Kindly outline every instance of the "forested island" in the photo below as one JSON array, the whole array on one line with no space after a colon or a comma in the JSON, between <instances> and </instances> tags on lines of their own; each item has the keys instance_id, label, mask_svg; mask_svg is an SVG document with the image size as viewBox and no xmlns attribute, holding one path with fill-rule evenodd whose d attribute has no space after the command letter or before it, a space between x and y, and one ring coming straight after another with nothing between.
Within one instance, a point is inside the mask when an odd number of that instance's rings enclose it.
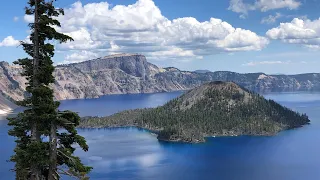
<instances>
[{"instance_id":1,"label":"forested island","mask_svg":"<svg viewBox=\"0 0 320 180\"><path fill-rule=\"evenodd\" d=\"M288 108L284 107L272 100L268 100L256 93L250 91L232 82L225 82L217 81L204 84L187 92L181 96L170 101L164 105L156 108L140 109L124 111L107 117L87 117L83 118L80 124L79 128L98 128L135 126L150 130L157 133L159 140L188 142L192 143L205 142L205 137L218 136L233 136L244 135L267 136L276 135L279 131L300 127L310 122L307 115L292 111Z\"/></svg>"}]
</instances>

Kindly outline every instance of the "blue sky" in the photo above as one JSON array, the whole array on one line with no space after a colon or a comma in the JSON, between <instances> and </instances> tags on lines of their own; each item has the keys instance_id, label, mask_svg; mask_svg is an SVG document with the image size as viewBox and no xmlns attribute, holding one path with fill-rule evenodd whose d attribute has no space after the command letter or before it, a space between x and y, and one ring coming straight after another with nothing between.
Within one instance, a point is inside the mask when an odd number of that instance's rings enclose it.
<instances>
[{"instance_id":1,"label":"blue sky","mask_svg":"<svg viewBox=\"0 0 320 180\"><path fill-rule=\"evenodd\" d=\"M99 0L76 1L72 0L57 0L56 6L66 8L66 16L59 18L63 25L59 30L74 37L75 42L56 46L57 52L54 58L56 64L76 62L117 53L140 53L146 55L149 61L163 67L174 66L184 70L206 69L214 71L225 70L240 72L258 72L291 74L311 72L319 72L320 62L320 0L201 0ZM25 40L28 35L28 24L30 18L24 16L25 1L8 1L5 6L0 6L0 15L4 25L0 29L0 61L6 61L11 62L26 55L17 44L18 40Z\"/></svg>"}]
</instances>

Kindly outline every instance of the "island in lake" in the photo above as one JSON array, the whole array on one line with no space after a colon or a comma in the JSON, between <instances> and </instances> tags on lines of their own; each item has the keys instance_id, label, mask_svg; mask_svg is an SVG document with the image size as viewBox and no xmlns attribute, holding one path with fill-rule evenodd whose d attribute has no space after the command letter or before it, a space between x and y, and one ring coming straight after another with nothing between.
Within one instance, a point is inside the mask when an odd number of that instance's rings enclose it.
<instances>
[{"instance_id":1,"label":"island in lake","mask_svg":"<svg viewBox=\"0 0 320 180\"><path fill-rule=\"evenodd\" d=\"M82 128L94 128L123 127L134 126L146 129L156 133L159 140L178 142L182 142L197 143L205 141L205 137L220 136L234 136L243 135L266 136L274 135L283 130L300 127L311 122L306 114L301 114L284 107L272 100L268 100L256 93L250 91L232 82L226 82L216 81L214 82L206 83L187 92L181 96L170 101L164 105L156 108L138 109L125 111L106 117L87 117L83 118L79 127Z\"/></svg>"}]
</instances>

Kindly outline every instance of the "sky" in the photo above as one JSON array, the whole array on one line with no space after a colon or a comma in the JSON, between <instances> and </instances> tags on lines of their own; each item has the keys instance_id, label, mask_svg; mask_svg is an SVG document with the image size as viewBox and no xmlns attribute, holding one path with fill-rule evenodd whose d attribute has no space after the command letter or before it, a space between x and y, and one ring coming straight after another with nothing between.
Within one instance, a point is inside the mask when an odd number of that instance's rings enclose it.
<instances>
[{"instance_id":1,"label":"sky","mask_svg":"<svg viewBox=\"0 0 320 180\"><path fill-rule=\"evenodd\" d=\"M65 8L65 16L57 17L62 25L57 31L70 35L75 41L64 44L56 44L56 53L54 57L55 64L65 64L83 61L120 53L137 53L145 55L148 61L162 67L172 66L185 70L191 70L231 71L243 73L258 72L273 74L320 73L320 0L59 0L55 2L56 7ZM0 15L2 22L0 29L0 61L12 62L19 58L26 57L18 41L26 41L30 32L28 24L32 22L33 17L24 15L24 10L27 0L20 1L7 1L0 8Z\"/></svg>"}]
</instances>

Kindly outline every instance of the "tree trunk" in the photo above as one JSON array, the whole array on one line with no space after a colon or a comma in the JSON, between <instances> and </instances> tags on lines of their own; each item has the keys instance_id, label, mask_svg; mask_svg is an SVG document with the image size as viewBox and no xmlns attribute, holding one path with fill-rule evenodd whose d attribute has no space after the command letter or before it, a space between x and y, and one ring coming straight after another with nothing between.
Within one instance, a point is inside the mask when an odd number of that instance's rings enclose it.
<instances>
[{"instance_id":1,"label":"tree trunk","mask_svg":"<svg viewBox=\"0 0 320 180\"><path fill-rule=\"evenodd\" d=\"M38 82L37 75L39 63L39 47L38 28L38 18L39 20L38 13L38 0L35 0L35 4L34 23L34 43L33 41L34 48L33 67L33 89L35 89L37 88L39 83ZM32 121L31 136L31 140L34 142L40 142L40 136L38 132L37 126L37 122L35 120L33 123ZM40 180L40 170L37 164L31 164L31 180Z\"/></svg>"},{"instance_id":2,"label":"tree trunk","mask_svg":"<svg viewBox=\"0 0 320 180\"><path fill-rule=\"evenodd\" d=\"M50 136L50 160L49 169L48 180L57 180L57 146L57 127L54 120L51 121Z\"/></svg>"}]
</instances>

